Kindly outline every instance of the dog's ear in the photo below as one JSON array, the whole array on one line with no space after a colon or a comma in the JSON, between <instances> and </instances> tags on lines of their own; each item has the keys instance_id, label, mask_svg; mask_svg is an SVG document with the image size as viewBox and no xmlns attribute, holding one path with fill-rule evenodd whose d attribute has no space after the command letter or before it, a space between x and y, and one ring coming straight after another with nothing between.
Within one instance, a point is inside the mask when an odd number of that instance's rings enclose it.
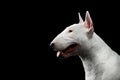
<instances>
[{"instance_id":1,"label":"dog's ear","mask_svg":"<svg viewBox=\"0 0 120 80\"><path fill-rule=\"evenodd\" d=\"M80 12L78 13L79 19L79 23L82 23L83 21L82 16L81 18Z\"/></svg>"},{"instance_id":2,"label":"dog's ear","mask_svg":"<svg viewBox=\"0 0 120 80\"><path fill-rule=\"evenodd\" d=\"M85 27L87 27L89 31L88 31L87 35L88 33L89 38L91 38L93 34L94 31L93 24L92 20L88 11L86 11L85 22Z\"/></svg>"}]
</instances>

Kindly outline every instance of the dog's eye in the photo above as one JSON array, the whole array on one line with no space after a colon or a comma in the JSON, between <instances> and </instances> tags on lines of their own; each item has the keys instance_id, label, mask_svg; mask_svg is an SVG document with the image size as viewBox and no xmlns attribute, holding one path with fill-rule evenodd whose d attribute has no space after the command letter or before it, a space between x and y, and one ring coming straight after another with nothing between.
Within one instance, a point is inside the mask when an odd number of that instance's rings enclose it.
<instances>
[{"instance_id":1,"label":"dog's eye","mask_svg":"<svg viewBox=\"0 0 120 80\"><path fill-rule=\"evenodd\" d=\"M73 30L69 30L68 32L73 32Z\"/></svg>"}]
</instances>

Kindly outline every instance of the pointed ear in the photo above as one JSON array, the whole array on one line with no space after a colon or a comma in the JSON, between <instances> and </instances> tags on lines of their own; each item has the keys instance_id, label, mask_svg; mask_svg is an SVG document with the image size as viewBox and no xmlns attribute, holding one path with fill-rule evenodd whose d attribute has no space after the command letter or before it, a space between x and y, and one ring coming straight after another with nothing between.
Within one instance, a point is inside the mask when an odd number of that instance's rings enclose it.
<instances>
[{"instance_id":1,"label":"pointed ear","mask_svg":"<svg viewBox=\"0 0 120 80\"><path fill-rule=\"evenodd\" d=\"M79 19L79 23L82 23L83 21L82 17L81 17L80 13L78 13Z\"/></svg>"},{"instance_id":2,"label":"pointed ear","mask_svg":"<svg viewBox=\"0 0 120 80\"><path fill-rule=\"evenodd\" d=\"M85 22L86 27L89 29L93 28L93 24L92 20L88 11L86 11Z\"/></svg>"},{"instance_id":3,"label":"pointed ear","mask_svg":"<svg viewBox=\"0 0 120 80\"><path fill-rule=\"evenodd\" d=\"M93 24L92 20L88 11L86 11L85 21L85 25L88 29L89 30L88 33L87 33L89 38L91 38L93 34L94 31Z\"/></svg>"}]
</instances>

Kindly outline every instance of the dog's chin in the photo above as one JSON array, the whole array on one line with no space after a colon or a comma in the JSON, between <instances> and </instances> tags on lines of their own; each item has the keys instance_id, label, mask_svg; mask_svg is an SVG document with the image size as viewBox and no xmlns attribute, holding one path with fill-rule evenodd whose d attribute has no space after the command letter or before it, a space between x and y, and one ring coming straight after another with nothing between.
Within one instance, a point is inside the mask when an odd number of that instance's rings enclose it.
<instances>
[{"instance_id":1,"label":"dog's chin","mask_svg":"<svg viewBox=\"0 0 120 80\"><path fill-rule=\"evenodd\" d=\"M62 50L58 50L57 53L57 57L61 56L65 58L69 57L70 56L74 55L74 54L78 47L78 44L71 44L71 45L66 48L67 49Z\"/></svg>"}]
</instances>

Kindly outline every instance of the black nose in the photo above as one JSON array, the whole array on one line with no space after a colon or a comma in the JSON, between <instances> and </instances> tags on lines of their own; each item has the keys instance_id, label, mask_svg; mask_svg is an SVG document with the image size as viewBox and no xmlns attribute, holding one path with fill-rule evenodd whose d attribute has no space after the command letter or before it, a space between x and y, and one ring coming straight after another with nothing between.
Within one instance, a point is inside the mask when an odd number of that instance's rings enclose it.
<instances>
[{"instance_id":1,"label":"black nose","mask_svg":"<svg viewBox=\"0 0 120 80\"><path fill-rule=\"evenodd\" d=\"M52 43L50 45L53 49L55 44L53 43Z\"/></svg>"}]
</instances>

